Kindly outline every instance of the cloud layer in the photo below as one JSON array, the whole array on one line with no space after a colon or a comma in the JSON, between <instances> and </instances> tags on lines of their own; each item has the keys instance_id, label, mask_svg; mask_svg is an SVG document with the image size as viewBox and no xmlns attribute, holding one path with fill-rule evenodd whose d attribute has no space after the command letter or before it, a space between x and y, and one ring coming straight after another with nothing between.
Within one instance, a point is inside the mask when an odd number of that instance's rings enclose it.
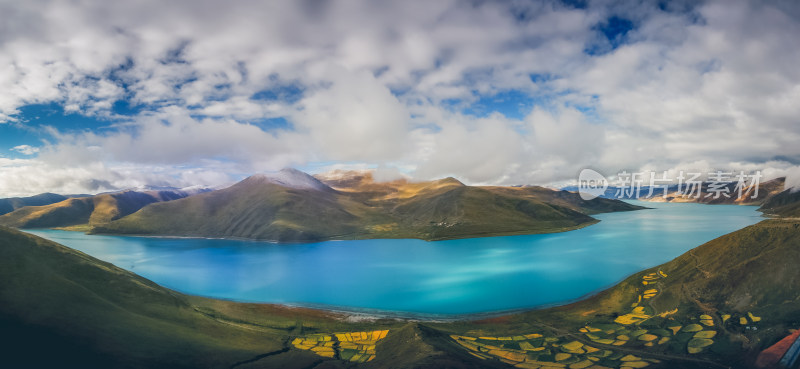
<instances>
[{"instance_id":1,"label":"cloud layer","mask_svg":"<svg viewBox=\"0 0 800 369\"><path fill-rule=\"evenodd\" d=\"M717 1L677 3L590 1L579 7L555 1L495 2L445 1L193 1L0 2L0 122L40 133L41 145L9 145L26 158L0 158L0 196L48 192L90 192L148 184L219 184L248 173L296 167L338 165L396 167L417 179L453 175L469 183L556 184L574 179L581 168L590 166L610 174L625 169L764 169L777 176L800 164L800 68L800 5L790 1ZM96 127L40 126L21 114L26 105L55 103L66 111L96 119ZM130 111L119 111L123 101Z\"/></svg>"}]
</instances>

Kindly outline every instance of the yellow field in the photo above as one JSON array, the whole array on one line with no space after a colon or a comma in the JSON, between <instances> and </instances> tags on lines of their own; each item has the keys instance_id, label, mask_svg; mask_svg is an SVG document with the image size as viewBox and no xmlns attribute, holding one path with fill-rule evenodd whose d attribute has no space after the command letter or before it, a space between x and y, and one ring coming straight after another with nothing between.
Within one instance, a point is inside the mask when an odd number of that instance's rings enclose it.
<instances>
[{"instance_id":1,"label":"yellow field","mask_svg":"<svg viewBox=\"0 0 800 369\"><path fill-rule=\"evenodd\" d=\"M675 309L663 312L657 315L663 318L665 318L670 315L676 314L678 312L678 308L675 308Z\"/></svg>"},{"instance_id":2,"label":"yellow field","mask_svg":"<svg viewBox=\"0 0 800 369\"><path fill-rule=\"evenodd\" d=\"M532 334L503 337L484 336L472 337L453 335L453 339L477 358L498 360L522 369L531 368L541 369L552 368L580 369L585 368L644 368L660 361L629 354L624 355L611 349L603 349L589 346L580 341L568 339L569 336L546 337L539 333ZM641 323L655 316L675 321L673 315L678 314L678 309L655 311L648 299L646 305L641 303L646 299L657 297L661 289L655 288L668 274L660 271L642 276L643 285L648 286L637 290L638 296L628 313L619 315L614 320L614 325L602 320L594 323L588 323L577 330L588 339L599 344L613 346L628 346L644 350L652 349L662 353L664 346L656 350L656 347L670 342L673 336L683 333L693 333L692 338L686 344L684 353L694 354L701 352L714 343L712 339L719 333L711 327L715 325L713 315L703 314L692 320L697 323L676 321L672 324L665 325L651 331L641 328ZM750 321L758 321L760 318L748 313ZM731 316L724 314L720 316L723 322ZM742 317L743 324L748 322L747 317Z\"/></svg>"},{"instance_id":3,"label":"yellow field","mask_svg":"<svg viewBox=\"0 0 800 369\"><path fill-rule=\"evenodd\" d=\"M536 369L559 368L577 369L590 368L606 368L606 366L598 366L597 362L614 355L614 351L590 346L576 340L568 340L564 337L546 337L538 332L524 335L511 336L511 340L501 337L483 336L475 337L451 334L450 338L467 350L472 356L484 360L495 359L522 369L532 368ZM613 359L620 362L614 368L628 367L633 368L644 367L659 361L654 359L645 359L629 355L625 358L636 360L621 361ZM593 334L604 331L587 325L581 329L587 337L601 343L607 341ZM606 344L624 345L628 340L608 340Z\"/></svg>"},{"instance_id":4,"label":"yellow field","mask_svg":"<svg viewBox=\"0 0 800 369\"><path fill-rule=\"evenodd\" d=\"M350 332L326 334L314 334L296 338L292 341L292 345L296 348L303 350L309 350L320 356L330 358L339 358L343 360L357 362L365 362L373 360L376 355L376 343L387 336L389 330L379 330L368 332Z\"/></svg>"},{"instance_id":5,"label":"yellow field","mask_svg":"<svg viewBox=\"0 0 800 369\"><path fill-rule=\"evenodd\" d=\"M714 331L701 331L699 332L698 332L692 337L697 338L704 338L708 339L713 338L716 334L718 332Z\"/></svg>"},{"instance_id":6,"label":"yellow field","mask_svg":"<svg viewBox=\"0 0 800 369\"><path fill-rule=\"evenodd\" d=\"M704 328L698 324L689 324L682 329L681 332L697 332L702 330Z\"/></svg>"}]
</instances>

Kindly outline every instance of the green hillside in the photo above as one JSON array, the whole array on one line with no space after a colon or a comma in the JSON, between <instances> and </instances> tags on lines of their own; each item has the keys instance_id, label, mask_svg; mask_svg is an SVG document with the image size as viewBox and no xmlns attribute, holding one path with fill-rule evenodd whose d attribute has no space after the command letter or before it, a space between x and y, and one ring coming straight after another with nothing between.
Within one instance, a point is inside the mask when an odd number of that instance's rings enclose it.
<instances>
[{"instance_id":1,"label":"green hillside","mask_svg":"<svg viewBox=\"0 0 800 369\"><path fill-rule=\"evenodd\" d=\"M250 331L215 322L194 310L185 297L121 269L60 245L16 231L0 228L0 274L3 282L0 286L0 320L5 336L0 361L7 367L43 367L50 363L61 368L65 363L82 364L88 367L219 367L221 363L242 360L280 346L280 342Z\"/></svg>"},{"instance_id":2,"label":"green hillside","mask_svg":"<svg viewBox=\"0 0 800 369\"><path fill-rule=\"evenodd\" d=\"M0 215L6 214L23 207L28 206L37 206L48 205L65 200L69 197L51 193L44 193L38 195L27 197L22 197L6 198L0 199Z\"/></svg>"},{"instance_id":3,"label":"green hillside","mask_svg":"<svg viewBox=\"0 0 800 369\"><path fill-rule=\"evenodd\" d=\"M352 234L358 229L355 225L356 217L347 210L333 191L321 191L288 188L253 177L225 189L196 195L188 198L151 205L132 215L101 227L96 227L94 231L104 233L122 233L224 237L237 237L258 239L299 240L330 238Z\"/></svg>"},{"instance_id":4,"label":"green hillside","mask_svg":"<svg viewBox=\"0 0 800 369\"><path fill-rule=\"evenodd\" d=\"M581 212L566 207L545 202L536 198L529 198L486 188L465 186L461 185L429 191L422 191L417 196L394 203L387 209L398 225L397 233L399 237L407 236L428 239L438 239L509 234L542 233L567 230L596 222L594 218Z\"/></svg>"},{"instance_id":5,"label":"green hillside","mask_svg":"<svg viewBox=\"0 0 800 369\"><path fill-rule=\"evenodd\" d=\"M417 238L429 240L484 236L556 232L574 229L596 222L589 214L607 211L637 210L642 208L615 200L599 199L584 201L575 193L533 188L471 187L451 178L436 181L415 183L403 182L374 183L370 178L341 178L335 181L326 181L327 185L304 173L293 170L285 170L278 181L262 176L254 176L228 188L175 201L150 205L131 215L93 229L95 233L221 237L235 237L281 241L311 241L336 239L391 238Z\"/></svg>"},{"instance_id":6,"label":"green hillside","mask_svg":"<svg viewBox=\"0 0 800 369\"><path fill-rule=\"evenodd\" d=\"M768 215L788 217L800 217L800 191L793 191L793 189L788 189L771 197L758 209Z\"/></svg>"},{"instance_id":7,"label":"green hillside","mask_svg":"<svg viewBox=\"0 0 800 369\"><path fill-rule=\"evenodd\" d=\"M625 354L643 358L647 367L658 367L656 361L667 363L666 367L751 367L758 353L800 326L800 273L797 268L800 257L800 223L796 220L768 220L718 238L696 248L665 264L635 274L616 286L588 299L561 307L535 311L478 322L436 325L438 329L469 337L485 336L512 336L537 332L556 337L563 343L578 341L573 346L598 348L614 352L598 362L607 367L619 367L624 365L620 358ZM579 354L571 353L573 359L589 359L589 353ZM548 348L551 354L572 351ZM555 360L555 356L540 355L544 359ZM488 359L506 354L499 351Z\"/></svg>"},{"instance_id":8,"label":"green hillside","mask_svg":"<svg viewBox=\"0 0 800 369\"><path fill-rule=\"evenodd\" d=\"M86 229L90 226L107 223L111 221L133 213L146 205L156 202L172 200L184 197L188 195L179 191L151 191L145 192L126 191L76 198L67 198L62 201L40 206L27 206L19 208L7 214L0 216L0 225L19 228L32 228L77 227L81 229Z\"/></svg>"}]
</instances>

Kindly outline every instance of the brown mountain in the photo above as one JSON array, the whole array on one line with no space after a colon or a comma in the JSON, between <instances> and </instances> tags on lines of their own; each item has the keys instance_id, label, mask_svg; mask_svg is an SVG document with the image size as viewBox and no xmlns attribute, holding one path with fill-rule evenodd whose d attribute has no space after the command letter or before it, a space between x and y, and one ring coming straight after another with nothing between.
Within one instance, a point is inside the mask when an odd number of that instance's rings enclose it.
<instances>
[{"instance_id":1,"label":"brown mountain","mask_svg":"<svg viewBox=\"0 0 800 369\"><path fill-rule=\"evenodd\" d=\"M772 196L764 202L759 210L763 212L767 215L786 217L800 217L800 190L792 188L781 192Z\"/></svg>"},{"instance_id":2,"label":"brown mountain","mask_svg":"<svg viewBox=\"0 0 800 369\"><path fill-rule=\"evenodd\" d=\"M369 173L340 173L336 176L320 176L320 180L297 170L287 169L275 174L252 176L231 187L175 201L150 205L131 215L93 229L97 233L110 233L213 237L235 237L281 241L309 241L335 239L389 238L417 238L429 240L483 236L555 232L573 229L597 222L589 214L611 211L635 210L640 208L616 200L598 199L583 202L577 194L535 187L517 188L467 186L452 178L426 182L411 182L402 180L380 183L374 181Z\"/></svg>"},{"instance_id":3,"label":"brown mountain","mask_svg":"<svg viewBox=\"0 0 800 369\"><path fill-rule=\"evenodd\" d=\"M38 206L28 206L22 207L0 217L0 225L21 228L42 228L83 226L84 228L109 222L133 213L146 205L157 202L174 200L188 196L191 192L176 190L163 190L142 192L134 191L127 191L76 198L69 198L55 203Z\"/></svg>"},{"instance_id":4,"label":"brown mountain","mask_svg":"<svg viewBox=\"0 0 800 369\"><path fill-rule=\"evenodd\" d=\"M710 191L710 182L703 182L700 187L699 196L694 192L688 196L678 192L675 186L670 187L665 198L662 189L654 189L654 194L648 197L648 189L642 189L642 195L639 199L644 201L717 204L758 205L762 204L772 197L784 191L785 176L759 183L757 194L755 185L744 187L740 198L736 186L737 182L729 182L721 186L720 194L717 196L714 191Z\"/></svg>"},{"instance_id":5,"label":"brown mountain","mask_svg":"<svg viewBox=\"0 0 800 369\"><path fill-rule=\"evenodd\" d=\"M80 196L65 196L52 193L43 193L38 195L27 197L22 197L6 198L0 199L0 215L6 214L23 207L28 206L37 206L48 205L68 199L70 197L82 197Z\"/></svg>"}]
</instances>

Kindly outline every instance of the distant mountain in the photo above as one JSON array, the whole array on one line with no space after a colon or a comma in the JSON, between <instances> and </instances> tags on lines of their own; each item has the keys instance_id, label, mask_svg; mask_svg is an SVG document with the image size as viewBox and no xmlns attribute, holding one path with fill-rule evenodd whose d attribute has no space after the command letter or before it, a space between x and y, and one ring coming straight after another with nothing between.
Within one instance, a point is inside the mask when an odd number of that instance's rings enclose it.
<instances>
[{"instance_id":1,"label":"distant mountain","mask_svg":"<svg viewBox=\"0 0 800 369\"><path fill-rule=\"evenodd\" d=\"M770 215L786 217L800 217L800 190L796 189L788 189L772 196L764 202L759 210L763 212L767 215Z\"/></svg>"},{"instance_id":2,"label":"distant mountain","mask_svg":"<svg viewBox=\"0 0 800 369\"><path fill-rule=\"evenodd\" d=\"M494 193L514 197L521 197L537 201L543 201L574 210L583 213L588 214L643 209L618 201L604 201L584 200L577 195L568 191L562 191L536 186L505 187L499 186L485 186L475 187L467 186L452 177L430 182L411 182L406 179L400 179L388 182L376 182L370 171L338 171L328 174L322 174L315 176L326 184L340 191L351 193L360 193L365 199L392 202L402 202L410 199L421 193L444 188L467 187L475 189L480 189Z\"/></svg>"},{"instance_id":3,"label":"distant mountain","mask_svg":"<svg viewBox=\"0 0 800 369\"><path fill-rule=\"evenodd\" d=\"M353 233L357 231L356 217L345 209L345 205L339 203L336 192L323 184L307 185L317 180L312 177L290 181L292 185L302 184L295 188L277 184L277 180L269 176L257 175L248 178L228 188L201 194L184 199L151 205L132 215L100 227L95 227L94 232L109 233L148 234L215 237L234 237L283 240L306 240ZM302 173L286 172L283 179L306 174Z\"/></svg>"},{"instance_id":4,"label":"distant mountain","mask_svg":"<svg viewBox=\"0 0 800 369\"><path fill-rule=\"evenodd\" d=\"M75 198L66 198L61 201L41 206L27 206L19 208L7 214L0 216L0 225L21 228L38 228L69 227L82 226L85 230L90 226L107 223L133 213L146 205L157 202L174 200L186 197L200 190L183 191L179 190L152 190L147 192L126 191ZM57 199L59 195L54 195L52 199Z\"/></svg>"},{"instance_id":5,"label":"distant mountain","mask_svg":"<svg viewBox=\"0 0 800 369\"><path fill-rule=\"evenodd\" d=\"M251 177L253 180L257 180L278 185L283 187L301 190L329 191L332 189L317 179L301 171L291 168L286 168L276 173L264 174L258 174Z\"/></svg>"},{"instance_id":6,"label":"distant mountain","mask_svg":"<svg viewBox=\"0 0 800 369\"><path fill-rule=\"evenodd\" d=\"M212 237L235 237L281 241L310 241L336 239L390 238L417 238L429 240L497 235L540 233L571 230L597 221L589 215L600 212L635 210L641 208L618 201L605 199L582 201L577 194L540 188L471 187L451 178L434 181L414 183L403 180L381 183L374 182L369 173L353 172L333 177L321 176L317 178L293 169L285 169L276 174L254 175L228 188L165 203L152 204L131 215L93 229L94 233L107 233Z\"/></svg>"},{"instance_id":7,"label":"distant mountain","mask_svg":"<svg viewBox=\"0 0 800 369\"><path fill-rule=\"evenodd\" d=\"M757 194L755 186L747 186L742 191L742 195L740 198L736 188L737 182L729 182L720 187L721 192L718 197L711 189L710 182L703 182L700 191L700 196L685 196L677 191L677 187L672 186L668 192L666 198L662 195L662 190L658 189L654 189L654 194L648 198L642 198L646 201L663 202L686 202L712 204L758 205L763 203L773 196L784 190L785 177L780 177L759 184ZM684 185L684 191L687 191Z\"/></svg>"},{"instance_id":8,"label":"distant mountain","mask_svg":"<svg viewBox=\"0 0 800 369\"><path fill-rule=\"evenodd\" d=\"M106 193L116 193L130 191L147 193L156 194L160 194L157 196L163 196L164 194L175 193L188 196L213 190L214 189L201 185L196 185L182 188L170 186L161 186L146 185L132 188L131 188L120 191L112 191Z\"/></svg>"},{"instance_id":9,"label":"distant mountain","mask_svg":"<svg viewBox=\"0 0 800 369\"><path fill-rule=\"evenodd\" d=\"M29 197L24 197L6 198L0 199L0 215L6 214L23 207L28 206L39 206L53 204L67 199L71 197L83 197L81 196L65 196L52 193L43 193L41 194Z\"/></svg>"}]
</instances>

